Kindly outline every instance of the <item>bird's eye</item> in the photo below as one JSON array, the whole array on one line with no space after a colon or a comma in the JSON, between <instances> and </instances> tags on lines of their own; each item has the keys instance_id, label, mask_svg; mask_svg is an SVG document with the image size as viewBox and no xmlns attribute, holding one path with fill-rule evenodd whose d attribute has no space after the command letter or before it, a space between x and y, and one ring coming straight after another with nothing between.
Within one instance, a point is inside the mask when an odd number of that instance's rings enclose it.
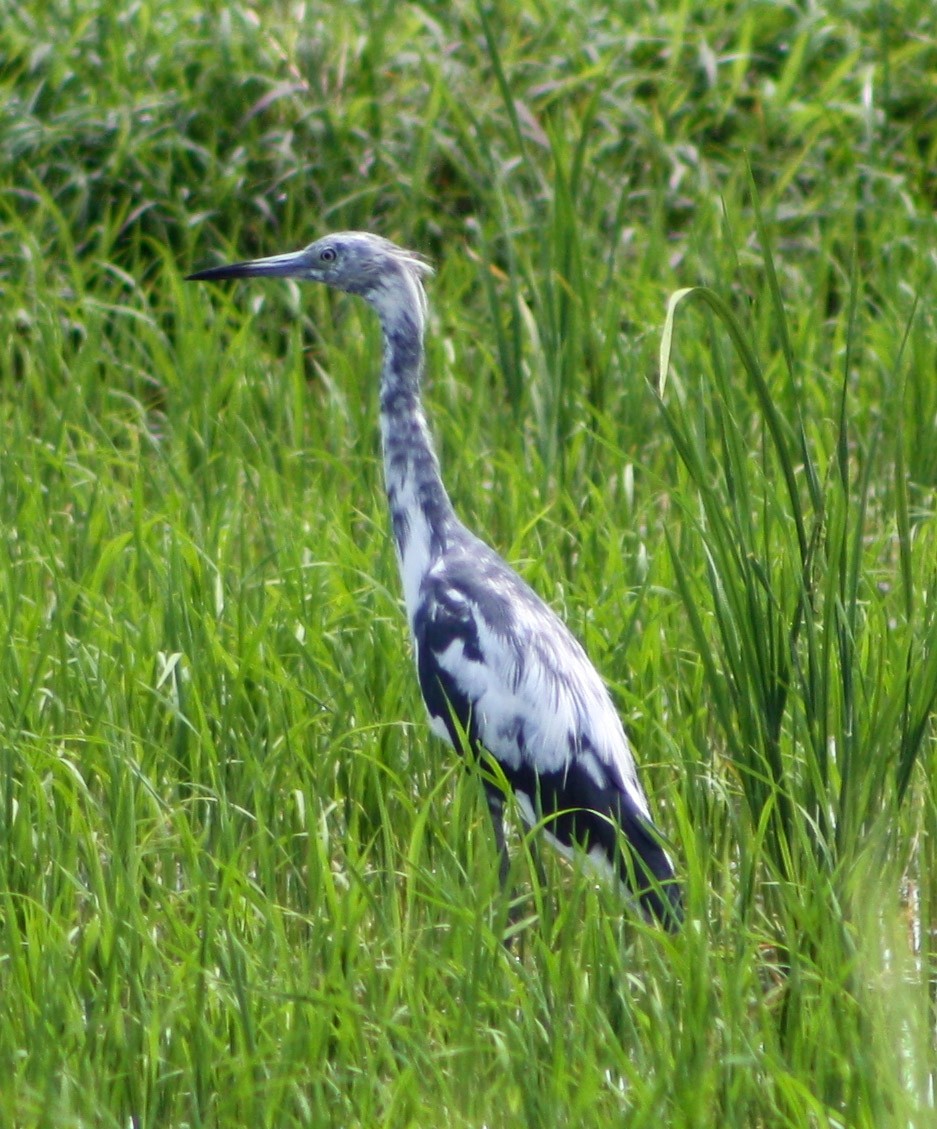
<instances>
[{"instance_id":1,"label":"bird's eye","mask_svg":"<svg viewBox=\"0 0 937 1129\"><path fill-rule=\"evenodd\" d=\"M319 256L320 262L330 263L336 260L336 252L334 248L330 247L325 247L320 251Z\"/></svg>"}]
</instances>

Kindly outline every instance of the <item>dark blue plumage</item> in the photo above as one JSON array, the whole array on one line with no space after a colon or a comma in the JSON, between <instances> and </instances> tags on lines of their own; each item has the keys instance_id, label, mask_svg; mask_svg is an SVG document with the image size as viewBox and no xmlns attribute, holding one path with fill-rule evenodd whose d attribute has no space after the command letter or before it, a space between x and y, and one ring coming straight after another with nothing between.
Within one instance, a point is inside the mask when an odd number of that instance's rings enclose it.
<instances>
[{"instance_id":1,"label":"dark blue plumage","mask_svg":"<svg viewBox=\"0 0 937 1129\"><path fill-rule=\"evenodd\" d=\"M190 277L208 279L286 275L320 282L362 296L379 315L385 343L380 398L385 483L420 685L433 730L460 750L463 739L496 758L528 825L542 824L545 835L566 855L580 851L597 866L622 878L647 911L671 929L681 920L681 897L671 860L658 839L621 722L601 678L563 622L506 563L457 519L443 483L420 401L426 303L421 278L429 269L419 257L368 233L345 232L319 240L298 253L211 269ZM494 784L486 784L503 877L508 865L502 822L503 797Z\"/></svg>"},{"instance_id":2,"label":"dark blue plumage","mask_svg":"<svg viewBox=\"0 0 937 1129\"><path fill-rule=\"evenodd\" d=\"M594 743L585 713L589 708L585 691L578 701L574 723L552 734L550 720L567 712L558 699L569 694L569 672L581 673L587 659L573 636L524 581L477 538L458 527L424 582L413 628L420 687L431 718L457 749L463 739L494 754L529 823L542 822L545 833L565 853L579 848L601 865L606 862L630 888L641 891L641 900L654 916L673 927L679 921L680 903L672 865L654 829L636 779L627 771L618 774ZM477 673L499 667L492 659L493 648L507 656L513 673L496 681L510 690L510 695L499 694L503 707L494 710L483 701L492 691ZM504 839L499 824L502 799L495 784L486 785L501 851ZM547 745L564 747L557 767L546 767L555 757L545 755ZM592 715L602 719L605 711L593 705ZM474 680L466 674L477 667Z\"/></svg>"}]
</instances>

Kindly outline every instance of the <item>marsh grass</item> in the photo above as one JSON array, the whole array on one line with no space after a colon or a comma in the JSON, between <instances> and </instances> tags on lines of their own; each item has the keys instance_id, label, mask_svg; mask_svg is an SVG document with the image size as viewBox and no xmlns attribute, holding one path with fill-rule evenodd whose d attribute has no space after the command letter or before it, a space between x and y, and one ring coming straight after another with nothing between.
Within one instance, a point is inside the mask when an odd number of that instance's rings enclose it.
<instances>
[{"instance_id":1,"label":"marsh grass","mask_svg":"<svg viewBox=\"0 0 937 1129\"><path fill-rule=\"evenodd\" d=\"M7 8L0 23L0 534L0 1123L19 1126L450 1125L887 1126L933 1123L937 807L934 792L937 332L933 304L936 27L929 2L869 5L301 5L235 6L38 4ZM376 429L377 326L353 301L285 285L190 288L181 277L213 257L273 253L341 226L374 228L435 258L426 399L457 508L565 615L604 672L632 732L652 801L687 883L688 923L679 937L664 936L515 829L511 896L501 893L478 771L467 771L428 734L410 661L382 495Z\"/></svg>"}]
</instances>

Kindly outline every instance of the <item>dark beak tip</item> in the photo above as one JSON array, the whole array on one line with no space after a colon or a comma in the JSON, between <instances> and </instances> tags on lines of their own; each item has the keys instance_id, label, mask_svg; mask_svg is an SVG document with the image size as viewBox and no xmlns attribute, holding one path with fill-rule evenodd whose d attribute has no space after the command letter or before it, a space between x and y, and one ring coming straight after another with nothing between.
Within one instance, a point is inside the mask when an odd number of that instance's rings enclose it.
<instances>
[{"instance_id":1,"label":"dark beak tip","mask_svg":"<svg viewBox=\"0 0 937 1129\"><path fill-rule=\"evenodd\" d=\"M207 268L193 272L184 277L184 281L219 281L231 276L226 273L226 267L215 267L213 268Z\"/></svg>"}]
</instances>

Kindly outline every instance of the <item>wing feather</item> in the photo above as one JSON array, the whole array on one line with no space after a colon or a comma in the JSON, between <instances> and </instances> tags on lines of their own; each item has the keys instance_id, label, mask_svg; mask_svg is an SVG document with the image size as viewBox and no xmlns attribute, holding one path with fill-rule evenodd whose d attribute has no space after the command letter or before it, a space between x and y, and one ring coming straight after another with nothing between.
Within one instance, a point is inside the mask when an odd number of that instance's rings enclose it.
<instances>
[{"instance_id":1,"label":"wing feather","mask_svg":"<svg viewBox=\"0 0 937 1129\"><path fill-rule=\"evenodd\" d=\"M516 769L526 762L539 773L566 773L576 761L591 774L597 787L614 787L626 793L643 816L649 813L624 728L607 689L579 643L559 617L527 585L489 550L479 569L479 554L442 557L428 572L421 590L420 610L413 623L422 677L433 678L432 665L449 689L450 703L465 727L506 767Z\"/></svg>"}]
</instances>

